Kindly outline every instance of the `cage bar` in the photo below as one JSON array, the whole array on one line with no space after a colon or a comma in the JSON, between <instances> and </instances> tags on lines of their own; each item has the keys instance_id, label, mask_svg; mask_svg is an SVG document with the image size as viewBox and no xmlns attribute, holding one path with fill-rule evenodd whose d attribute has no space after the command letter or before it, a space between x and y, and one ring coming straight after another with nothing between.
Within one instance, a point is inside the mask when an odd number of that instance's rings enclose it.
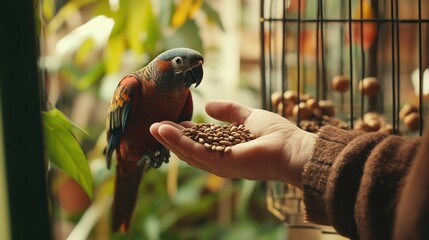
<instances>
[{"instance_id":1,"label":"cage bar","mask_svg":"<svg viewBox=\"0 0 429 240\"><path fill-rule=\"evenodd\" d=\"M306 93L314 92L316 101L340 99L341 104L335 103L335 111L341 113L332 117L344 122L348 130L358 128L368 112L377 112L382 120L385 128L376 130L392 134L412 136L422 135L427 105L428 92L424 92L424 81L423 73L428 66L429 44L429 7L420 0L403 1L393 0L376 1L372 0L306 0L261 0L260 22L261 30L261 78L263 105L265 109L278 113L278 109L272 105L271 96L274 92L296 91L299 103L308 97ZM269 182L267 196L269 210L287 224L301 224L299 215L302 214L302 196L299 189L279 183ZM418 115L418 127L412 130L400 116L402 106L409 103L416 104ZM330 79L337 74L341 74L349 78L349 89L339 95L330 88ZM376 77L380 87L374 96L369 96L358 88L369 77ZM303 123L309 120L301 117L302 106L298 106L298 116L288 116L283 110L280 114L303 128ZM412 67L418 69L418 84L411 84ZM322 126L325 119L316 118L314 122ZM304 33L311 32L312 40ZM286 101L283 93L280 102ZM306 52L311 44L310 53ZM366 131L373 131L369 129L362 129ZM411 6L417 6L414 10ZM369 15L367 11L373 11Z\"/></svg>"}]
</instances>

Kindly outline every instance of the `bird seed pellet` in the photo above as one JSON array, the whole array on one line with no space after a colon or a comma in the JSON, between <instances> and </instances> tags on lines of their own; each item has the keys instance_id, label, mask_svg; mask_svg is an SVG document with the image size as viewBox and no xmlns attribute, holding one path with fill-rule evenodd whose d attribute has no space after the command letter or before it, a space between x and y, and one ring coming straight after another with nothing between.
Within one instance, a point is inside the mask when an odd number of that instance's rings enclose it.
<instances>
[{"instance_id":1,"label":"bird seed pellet","mask_svg":"<svg viewBox=\"0 0 429 240\"><path fill-rule=\"evenodd\" d=\"M252 140L256 138L254 134L253 134L241 124L237 124L233 123L228 125L220 125L212 123L199 123L192 127L183 129L182 131L184 135L199 143L203 144L205 148L210 150L222 152L230 152L233 146L237 144L247 142Z\"/></svg>"}]
</instances>

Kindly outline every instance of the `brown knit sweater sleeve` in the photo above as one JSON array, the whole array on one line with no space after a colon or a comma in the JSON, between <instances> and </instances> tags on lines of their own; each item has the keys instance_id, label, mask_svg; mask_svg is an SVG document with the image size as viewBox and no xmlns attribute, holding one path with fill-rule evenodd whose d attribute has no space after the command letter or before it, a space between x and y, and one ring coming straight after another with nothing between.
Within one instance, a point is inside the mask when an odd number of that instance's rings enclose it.
<instances>
[{"instance_id":1,"label":"brown knit sweater sleeve","mask_svg":"<svg viewBox=\"0 0 429 240\"><path fill-rule=\"evenodd\" d=\"M310 161L304 166L303 179L304 202L306 207L306 220L320 224L331 225L342 235L355 239L390 239L394 217L394 212L401 185L419 145L420 138L410 138L378 133L366 133L359 131L346 131L330 126L326 126L321 129Z\"/></svg>"}]
</instances>

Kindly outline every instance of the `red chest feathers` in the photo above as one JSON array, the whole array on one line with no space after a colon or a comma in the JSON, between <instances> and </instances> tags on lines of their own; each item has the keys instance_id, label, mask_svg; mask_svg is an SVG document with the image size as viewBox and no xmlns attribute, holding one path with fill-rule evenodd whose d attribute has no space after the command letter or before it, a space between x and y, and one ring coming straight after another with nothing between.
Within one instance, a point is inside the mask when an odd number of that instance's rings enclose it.
<instances>
[{"instance_id":1,"label":"red chest feathers","mask_svg":"<svg viewBox=\"0 0 429 240\"><path fill-rule=\"evenodd\" d=\"M124 133L120 141L120 151L122 156L126 159L135 161L139 160L146 150L156 151L161 146L149 132L149 128L153 123L167 120L169 121L178 122L184 120L181 119L186 112L192 111L192 106L189 106L188 98L189 90L183 93L171 94L171 97L162 96L154 92L147 92L138 99L132 116Z\"/></svg>"}]
</instances>

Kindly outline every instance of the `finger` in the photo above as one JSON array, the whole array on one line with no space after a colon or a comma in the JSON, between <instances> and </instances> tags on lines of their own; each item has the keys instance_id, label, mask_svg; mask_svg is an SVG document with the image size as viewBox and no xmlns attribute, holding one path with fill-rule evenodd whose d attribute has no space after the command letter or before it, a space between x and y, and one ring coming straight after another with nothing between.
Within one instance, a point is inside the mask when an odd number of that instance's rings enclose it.
<instances>
[{"instance_id":1,"label":"finger","mask_svg":"<svg viewBox=\"0 0 429 240\"><path fill-rule=\"evenodd\" d=\"M158 140L162 144L176 155L181 160L192 166L220 176L219 174L224 175L223 170L227 161L224 160L225 154L218 152L208 150L201 144L196 142L183 134L181 130L177 128L177 124L166 122L153 124L150 129L152 133Z\"/></svg>"},{"instance_id":2,"label":"finger","mask_svg":"<svg viewBox=\"0 0 429 240\"><path fill-rule=\"evenodd\" d=\"M183 128L183 127L179 125L172 122L171 123L166 121L162 122L158 122L151 125L149 129L150 133L162 144L165 145L166 143L164 139L159 135L159 127L165 124L167 124L178 129Z\"/></svg>"},{"instance_id":3,"label":"finger","mask_svg":"<svg viewBox=\"0 0 429 240\"><path fill-rule=\"evenodd\" d=\"M189 121L184 121L179 124L186 128L190 128L196 125L194 124L196 123Z\"/></svg>"},{"instance_id":4,"label":"finger","mask_svg":"<svg viewBox=\"0 0 429 240\"><path fill-rule=\"evenodd\" d=\"M187 147L193 145L199 145L194 141L187 137L183 135L182 130L184 127L180 125L173 122L166 121L158 123L151 124L150 130L151 134L162 144L171 150L173 150L178 156L188 158L187 156L183 155L183 150L179 150L184 147L183 146ZM184 144L182 141L183 138Z\"/></svg>"},{"instance_id":5,"label":"finger","mask_svg":"<svg viewBox=\"0 0 429 240\"><path fill-rule=\"evenodd\" d=\"M163 122L158 122L151 125L150 129L149 129L151 134L159 141L162 143L166 143L165 142L159 134L159 132L158 131L160 126L165 125L169 125L176 128L181 131L186 127L179 124L169 121L161 121ZM191 122L185 124L191 126Z\"/></svg>"},{"instance_id":6,"label":"finger","mask_svg":"<svg viewBox=\"0 0 429 240\"><path fill-rule=\"evenodd\" d=\"M247 119L251 113L253 109L235 102L229 101L219 100L214 101L207 102L205 109L208 114L212 117L222 121L231 122L243 123Z\"/></svg>"},{"instance_id":7,"label":"finger","mask_svg":"<svg viewBox=\"0 0 429 240\"><path fill-rule=\"evenodd\" d=\"M158 130L159 128L162 124L158 122L157 123L153 123L150 127L149 130L152 135L161 143L163 142L163 140L161 136L159 135Z\"/></svg>"},{"instance_id":8,"label":"finger","mask_svg":"<svg viewBox=\"0 0 429 240\"><path fill-rule=\"evenodd\" d=\"M208 150L201 144L184 135L182 131L183 127L180 125L173 122L165 121L154 125L151 131L156 131L155 135L160 139L160 142L174 153L181 159L190 165L216 174L217 173L212 171L218 171L221 169L225 169L227 165L234 165L236 161L235 161L233 156L235 152L231 154L225 154L218 152ZM241 158L239 153L237 157ZM232 157L229 161L226 160ZM242 152L241 150L236 153Z\"/></svg>"},{"instance_id":9,"label":"finger","mask_svg":"<svg viewBox=\"0 0 429 240\"><path fill-rule=\"evenodd\" d=\"M163 145L169 149L172 150L174 149L175 154L181 157L183 157L183 155L177 150L168 144L168 142L160 135L159 131L160 127L164 125L168 125L171 127L175 128L177 129L173 131L182 131L178 128L183 128L183 127L177 124L170 122L168 122L164 121L166 122L155 123L151 125L150 129L149 129L152 135Z\"/></svg>"},{"instance_id":10,"label":"finger","mask_svg":"<svg viewBox=\"0 0 429 240\"><path fill-rule=\"evenodd\" d=\"M186 127L182 125L182 123L179 124L171 121L164 121L160 122L161 126L162 124L166 124L174 127L180 130L182 130ZM188 122L190 123L186 123L189 125L191 125L191 122Z\"/></svg>"},{"instance_id":11,"label":"finger","mask_svg":"<svg viewBox=\"0 0 429 240\"><path fill-rule=\"evenodd\" d=\"M164 145L172 151L180 158L190 164L194 166L199 166L204 165L209 168L209 164L203 161L198 161L198 159L210 159L210 153L203 145L196 142L191 139L183 134L180 130L173 126L168 124L160 124L157 129L158 135Z\"/></svg>"}]
</instances>

